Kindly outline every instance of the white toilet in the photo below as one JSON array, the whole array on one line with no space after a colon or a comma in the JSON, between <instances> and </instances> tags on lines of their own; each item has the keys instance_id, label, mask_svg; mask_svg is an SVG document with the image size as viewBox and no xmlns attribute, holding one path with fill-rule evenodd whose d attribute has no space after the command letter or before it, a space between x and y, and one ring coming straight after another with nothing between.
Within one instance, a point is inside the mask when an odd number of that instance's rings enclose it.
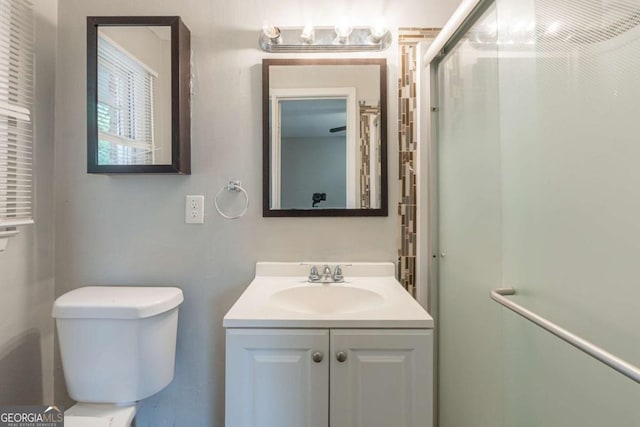
<instances>
[{"instance_id":1,"label":"white toilet","mask_svg":"<svg viewBox=\"0 0 640 427\"><path fill-rule=\"evenodd\" d=\"M136 403L160 391L172 381L174 373L178 312L178 306L184 301L180 288L170 287L91 286L73 290L59 297L54 304L52 315L56 320L63 368L69 396L78 402L65 412L65 427L130 427L136 413Z\"/></svg>"}]
</instances>

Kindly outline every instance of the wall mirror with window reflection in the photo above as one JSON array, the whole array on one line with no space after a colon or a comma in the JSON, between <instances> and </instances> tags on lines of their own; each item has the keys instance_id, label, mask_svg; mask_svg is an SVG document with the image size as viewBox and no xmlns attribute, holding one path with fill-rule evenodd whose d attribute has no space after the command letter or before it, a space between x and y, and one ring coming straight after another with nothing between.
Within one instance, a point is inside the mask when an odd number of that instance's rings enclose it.
<instances>
[{"instance_id":1,"label":"wall mirror with window reflection","mask_svg":"<svg viewBox=\"0 0 640 427\"><path fill-rule=\"evenodd\" d=\"M88 59L88 173L190 173L190 87L190 38L189 31L180 17L87 17L88 39L87 55Z\"/></svg>"},{"instance_id":2,"label":"wall mirror with window reflection","mask_svg":"<svg viewBox=\"0 0 640 427\"><path fill-rule=\"evenodd\" d=\"M386 216L388 212L387 204L386 113L386 59L264 59L263 65L263 216Z\"/></svg>"}]
</instances>

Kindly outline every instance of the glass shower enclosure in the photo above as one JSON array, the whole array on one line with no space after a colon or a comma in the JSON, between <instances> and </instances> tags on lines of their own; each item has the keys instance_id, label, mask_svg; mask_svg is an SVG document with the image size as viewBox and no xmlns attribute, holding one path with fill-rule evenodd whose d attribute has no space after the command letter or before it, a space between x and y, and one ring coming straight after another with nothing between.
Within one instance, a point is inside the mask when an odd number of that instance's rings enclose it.
<instances>
[{"instance_id":1,"label":"glass shower enclosure","mask_svg":"<svg viewBox=\"0 0 640 427\"><path fill-rule=\"evenodd\" d=\"M512 300L636 366L640 366L640 0L480 0L438 54L430 59L432 126L430 201L432 239L429 287L438 330L438 416L439 427L640 427L640 385L489 299L491 289L507 287L517 290Z\"/></svg>"}]
</instances>

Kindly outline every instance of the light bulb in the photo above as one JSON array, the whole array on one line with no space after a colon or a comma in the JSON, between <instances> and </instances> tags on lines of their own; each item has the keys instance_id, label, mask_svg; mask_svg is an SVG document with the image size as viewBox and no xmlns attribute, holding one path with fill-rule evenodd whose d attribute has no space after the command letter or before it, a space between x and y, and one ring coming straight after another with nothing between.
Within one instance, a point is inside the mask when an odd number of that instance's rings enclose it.
<instances>
[{"instance_id":1,"label":"light bulb","mask_svg":"<svg viewBox=\"0 0 640 427\"><path fill-rule=\"evenodd\" d=\"M376 23L370 27L370 32L371 38L374 42L378 42L388 33L388 29L383 19L381 18L376 21Z\"/></svg>"},{"instance_id":2,"label":"light bulb","mask_svg":"<svg viewBox=\"0 0 640 427\"><path fill-rule=\"evenodd\" d=\"M307 24L303 29L300 38L303 42L309 44L313 43L315 34L314 29L314 28L311 24Z\"/></svg>"},{"instance_id":3,"label":"light bulb","mask_svg":"<svg viewBox=\"0 0 640 427\"><path fill-rule=\"evenodd\" d=\"M263 32L266 37L272 40L277 40L280 36L280 29L277 27L265 21L263 24Z\"/></svg>"},{"instance_id":4,"label":"light bulb","mask_svg":"<svg viewBox=\"0 0 640 427\"><path fill-rule=\"evenodd\" d=\"M339 24L335 26L335 31L337 36L340 43L346 43L353 30L353 28L346 19L342 19Z\"/></svg>"}]
</instances>

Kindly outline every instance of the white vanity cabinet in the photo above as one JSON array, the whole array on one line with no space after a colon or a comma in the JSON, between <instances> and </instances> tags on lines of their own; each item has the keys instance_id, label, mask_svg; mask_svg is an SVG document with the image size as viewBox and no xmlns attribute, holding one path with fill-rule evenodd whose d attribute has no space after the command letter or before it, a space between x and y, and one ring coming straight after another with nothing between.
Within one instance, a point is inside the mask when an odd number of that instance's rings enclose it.
<instances>
[{"instance_id":1,"label":"white vanity cabinet","mask_svg":"<svg viewBox=\"0 0 640 427\"><path fill-rule=\"evenodd\" d=\"M226 329L226 427L433 427L433 319L397 281L393 263L341 263L345 268L344 281L339 283L315 283L309 279L312 268L309 263L281 263L259 262L256 266L256 276L224 317L223 325ZM335 272L336 262L326 267Z\"/></svg>"},{"instance_id":2,"label":"white vanity cabinet","mask_svg":"<svg viewBox=\"0 0 640 427\"><path fill-rule=\"evenodd\" d=\"M329 415L328 406L329 384L327 351L329 347L329 330L264 329L226 329L226 400L225 427L327 427ZM316 356L317 363L313 359L315 353L321 353L321 357Z\"/></svg>"},{"instance_id":3,"label":"white vanity cabinet","mask_svg":"<svg viewBox=\"0 0 640 427\"><path fill-rule=\"evenodd\" d=\"M432 389L433 329L259 329L231 328L227 330L226 357L226 427L432 427Z\"/></svg>"},{"instance_id":4,"label":"white vanity cabinet","mask_svg":"<svg viewBox=\"0 0 640 427\"><path fill-rule=\"evenodd\" d=\"M380 330L347 330L335 329L330 331L330 348L332 355L329 371L330 383L330 427L431 427L433 415L432 403L433 383L433 329L399 330L388 329ZM347 357L342 363L337 355Z\"/></svg>"}]
</instances>

